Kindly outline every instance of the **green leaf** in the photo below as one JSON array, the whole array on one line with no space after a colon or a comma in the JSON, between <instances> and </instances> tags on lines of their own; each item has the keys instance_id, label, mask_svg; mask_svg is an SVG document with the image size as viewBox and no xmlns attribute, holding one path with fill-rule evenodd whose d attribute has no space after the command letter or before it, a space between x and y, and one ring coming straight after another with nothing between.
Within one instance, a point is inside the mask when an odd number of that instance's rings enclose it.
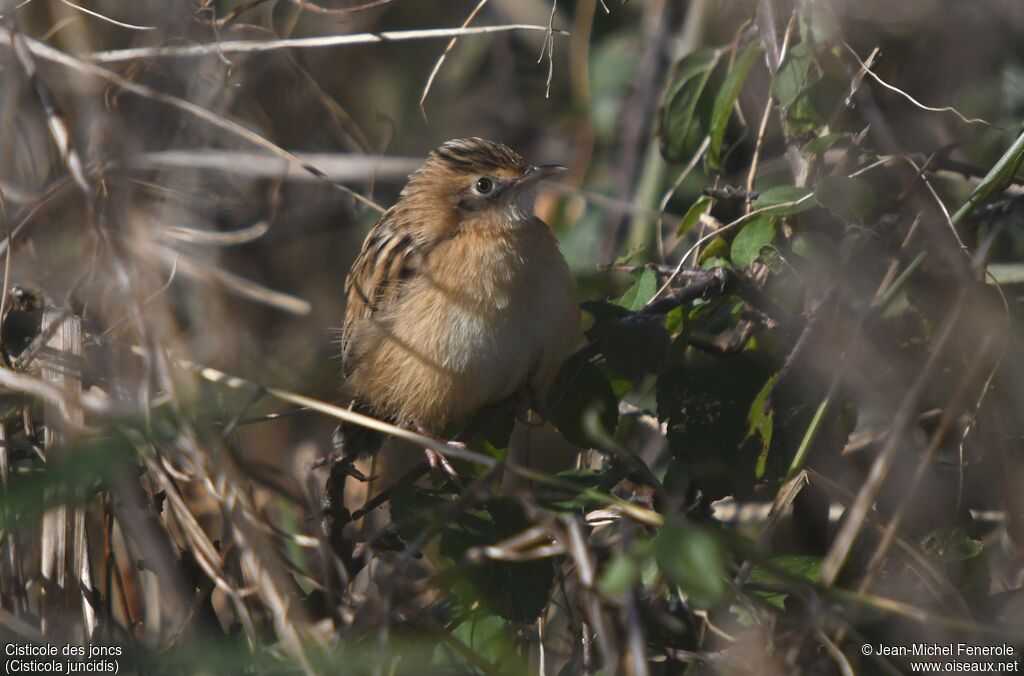
<instances>
[{"instance_id":1,"label":"green leaf","mask_svg":"<svg viewBox=\"0 0 1024 676\"><path fill-rule=\"evenodd\" d=\"M707 157L708 165L716 169L720 168L721 148L733 107L752 69L763 50L760 42L751 42L737 58L719 90L715 100L711 118L710 142Z\"/></svg>"},{"instance_id":2,"label":"green leaf","mask_svg":"<svg viewBox=\"0 0 1024 676\"><path fill-rule=\"evenodd\" d=\"M801 578L810 582L814 582L818 579L823 558L817 556L797 555L788 555L770 559L770 565L792 576ZM760 575L767 572L762 569L755 568L752 572L751 579L761 579ZM767 573L766 579L772 578L772 573Z\"/></svg>"},{"instance_id":3,"label":"green leaf","mask_svg":"<svg viewBox=\"0 0 1024 676\"><path fill-rule=\"evenodd\" d=\"M652 543L644 537L634 542L626 552L614 557L605 567L598 582L598 591L608 596L618 596L636 587L642 580L643 570L653 553Z\"/></svg>"},{"instance_id":4,"label":"green leaf","mask_svg":"<svg viewBox=\"0 0 1024 676\"><path fill-rule=\"evenodd\" d=\"M673 78L659 112L658 133L662 155L670 162L679 162L688 158L700 143L701 139L707 135L710 115L710 104L700 105L709 98L703 96L708 81L721 56L721 51L717 49L707 49L689 55L676 65Z\"/></svg>"},{"instance_id":5,"label":"green leaf","mask_svg":"<svg viewBox=\"0 0 1024 676\"><path fill-rule=\"evenodd\" d=\"M925 552L941 561L949 563L964 561L979 556L983 551L984 547L981 541L970 538L966 531L961 527L955 527L948 530L935 530L930 532L922 538L921 547Z\"/></svg>"},{"instance_id":6,"label":"green leaf","mask_svg":"<svg viewBox=\"0 0 1024 676\"><path fill-rule=\"evenodd\" d=\"M755 470L755 477L760 480L764 477L768 455L772 440L774 417L773 410L766 408L768 396L771 392L779 374L775 374L767 380L751 406L748 416L747 438L757 437L761 444L761 450Z\"/></svg>"},{"instance_id":7,"label":"green leaf","mask_svg":"<svg viewBox=\"0 0 1024 676\"><path fill-rule=\"evenodd\" d=\"M493 664L500 664L510 660L516 662L516 652L515 631L507 621L498 616L482 612L476 612L462 622L451 632L453 636L479 655ZM443 643L439 643L436 648L432 667L448 667L452 670L467 673L476 669L466 669L471 666Z\"/></svg>"},{"instance_id":8,"label":"green leaf","mask_svg":"<svg viewBox=\"0 0 1024 676\"><path fill-rule=\"evenodd\" d=\"M792 105L806 85L808 70L811 63L811 48L807 43L802 42L790 48L773 80L772 87L772 92L776 100L784 107Z\"/></svg>"},{"instance_id":9,"label":"green leaf","mask_svg":"<svg viewBox=\"0 0 1024 676\"><path fill-rule=\"evenodd\" d=\"M631 311L623 306L614 303L602 301L585 301L580 304L582 310L593 316L595 327L599 322L615 319L620 319L631 315ZM588 339L596 338L590 333L592 329L587 332Z\"/></svg>"},{"instance_id":10,"label":"green leaf","mask_svg":"<svg viewBox=\"0 0 1024 676\"><path fill-rule=\"evenodd\" d=\"M588 362L581 364L577 361L568 363L563 367L550 391L548 405L552 420L564 437L571 442L583 447L590 447L594 443L584 429L584 416L588 410L597 410L600 416L602 428L613 434L618 421L618 401L608 380L597 366Z\"/></svg>"},{"instance_id":11,"label":"green leaf","mask_svg":"<svg viewBox=\"0 0 1024 676\"><path fill-rule=\"evenodd\" d=\"M635 380L626 378L610 367L607 359L596 363L608 381L616 398L621 400L628 394L640 383L639 379Z\"/></svg>"},{"instance_id":12,"label":"green leaf","mask_svg":"<svg viewBox=\"0 0 1024 676\"><path fill-rule=\"evenodd\" d=\"M712 201L709 196L702 196L696 201L691 206L683 217L677 229L677 236L682 236L690 230L699 220L701 215L707 212L710 206Z\"/></svg>"},{"instance_id":13,"label":"green leaf","mask_svg":"<svg viewBox=\"0 0 1024 676\"><path fill-rule=\"evenodd\" d=\"M520 504L512 498L498 498L486 502L483 509L471 510L462 514L442 529L439 550L442 555L460 564L447 572L456 586L456 593L464 606L470 607L479 602L484 608L510 621L525 624L534 621L549 600L555 572L554 562L548 559L525 562L504 562L487 560L477 565L464 564L465 553L469 548L493 545L525 530L531 525ZM435 510L428 513L432 519L438 515Z\"/></svg>"},{"instance_id":14,"label":"green leaf","mask_svg":"<svg viewBox=\"0 0 1024 676\"><path fill-rule=\"evenodd\" d=\"M768 268L772 275L781 275L788 267L779 250L776 246L772 245L762 249L760 257L762 263Z\"/></svg>"},{"instance_id":15,"label":"green leaf","mask_svg":"<svg viewBox=\"0 0 1024 676\"><path fill-rule=\"evenodd\" d=\"M396 483L392 490L389 501L392 520L401 539L406 542L410 542L428 530L432 524L433 515L451 501L451 496L436 489L407 484Z\"/></svg>"},{"instance_id":16,"label":"green leaf","mask_svg":"<svg viewBox=\"0 0 1024 676\"><path fill-rule=\"evenodd\" d=\"M832 239L821 233L810 230L806 230L795 235L790 242L790 248L793 253L808 260L815 260L834 261L837 257L836 246Z\"/></svg>"},{"instance_id":17,"label":"green leaf","mask_svg":"<svg viewBox=\"0 0 1024 676\"><path fill-rule=\"evenodd\" d=\"M659 376L657 386L658 418L668 424L668 439L673 457L687 468L691 482L703 491L707 498L713 500L729 495L743 495L754 485L756 463L761 446L747 438L748 413L770 374L756 354L748 351L715 359L695 359L693 364L675 369Z\"/></svg>"},{"instance_id":18,"label":"green leaf","mask_svg":"<svg viewBox=\"0 0 1024 676\"><path fill-rule=\"evenodd\" d=\"M1024 135L1022 133L974 189L969 196L967 200L952 218L954 225L958 225L979 205L985 201L995 192L1003 190L1024 162Z\"/></svg>"},{"instance_id":19,"label":"green leaf","mask_svg":"<svg viewBox=\"0 0 1024 676\"><path fill-rule=\"evenodd\" d=\"M762 215L756 217L744 226L732 243L730 255L733 264L742 269L746 269L759 255L762 247L769 245L774 239L776 232L774 217Z\"/></svg>"},{"instance_id":20,"label":"green leaf","mask_svg":"<svg viewBox=\"0 0 1024 676\"><path fill-rule=\"evenodd\" d=\"M768 566L757 566L751 572L747 582L758 584L782 584L792 582L785 577L798 577L812 583L817 582L822 562L822 557L801 555L788 555L771 559ZM784 601L788 594L784 592L778 592L758 590L753 592L768 602L780 608L784 608Z\"/></svg>"},{"instance_id":21,"label":"green leaf","mask_svg":"<svg viewBox=\"0 0 1024 676\"><path fill-rule=\"evenodd\" d=\"M630 264L633 259L644 252L645 248L642 244L631 248L623 254L615 258L609 267L621 266Z\"/></svg>"},{"instance_id":22,"label":"green leaf","mask_svg":"<svg viewBox=\"0 0 1024 676\"><path fill-rule=\"evenodd\" d=\"M785 185L769 188L761 193L754 205L757 210L764 210L765 215L781 216L799 213L815 207L818 203L813 199L805 199L813 192L808 188Z\"/></svg>"},{"instance_id":23,"label":"green leaf","mask_svg":"<svg viewBox=\"0 0 1024 676\"><path fill-rule=\"evenodd\" d=\"M699 254L698 263L704 268L716 267L722 264L721 262L715 262L719 259L723 259L727 257L729 253L729 242L724 238L719 236L712 239Z\"/></svg>"},{"instance_id":24,"label":"green leaf","mask_svg":"<svg viewBox=\"0 0 1024 676\"><path fill-rule=\"evenodd\" d=\"M837 101L842 100L849 82L820 74L816 69L808 73L806 84L794 102L786 109L786 128L790 135L819 135L835 109Z\"/></svg>"},{"instance_id":25,"label":"green leaf","mask_svg":"<svg viewBox=\"0 0 1024 676\"><path fill-rule=\"evenodd\" d=\"M841 29L835 6L824 6L818 3L814 3L801 10L807 21L810 36L814 44L837 44L842 38L840 34Z\"/></svg>"},{"instance_id":26,"label":"green leaf","mask_svg":"<svg viewBox=\"0 0 1024 676\"><path fill-rule=\"evenodd\" d=\"M692 525L677 515L669 514L666 518L655 541L655 556L660 568L667 578L687 595L692 605L699 608L710 607L723 598L729 589L724 576L725 557L721 545L715 537L705 530Z\"/></svg>"},{"instance_id":27,"label":"green leaf","mask_svg":"<svg viewBox=\"0 0 1024 676\"><path fill-rule=\"evenodd\" d=\"M121 430L116 428L106 434L79 438L67 452L66 457L50 459L40 471L21 473L11 479L10 484L0 495L0 516L4 515L15 520L15 525L22 520L27 523L37 515L57 505L70 506L81 504L88 500L120 471L126 471L137 463L132 440ZM0 520L0 531L6 525Z\"/></svg>"},{"instance_id":28,"label":"green leaf","mask_svg":"<svg viewBox=\"0 0 1024 676\"><path fill-rule=\"evenodd\" d=\"M646 305L654 295L658 287L657 276L654 270L645 268L636 272L636 280L629 290L613 303L632 311L638 311Z\"/></svg>"},{"instance_id":29,"label":"green leaf","mask_svg":"<svg viewBox=\"0 0 1024 676\"><path fill-rule=\"evenodd\" d=\"M821 180L815 188L815 197L819 203L838 217L846 221L862 223L875 205L876 201L875 190L865 181L857 177L831 176Z\"/></svg>"},{"instance_id":30,"label":"green leaf","mask_svg":"<svg viewBox=\"0 0 1024 676\"><path fill-rule=\"evenodd\" d=\"M611 491L625 476L626 470L622 465L612 465L600 470L592 469L573 469L560 472L556 476L579 486L580 493L573 497L541 502L548 510L581 514L594 508L598 504L582 492L588 489L596 489L603 492Z\"/></svg>"},{"instance_id":31,"label":"green leaf","mask_svg":"<svg viewBox=\"0 0 1024 676\"><path fill-rule=\"evenodd\" d=\"M705 270L709 270L718 267L729 269L733 268L727 259L722 257L728 254L729 244L722 238L718 238L711 243L721 243L721 252L714 252L720 255L702 254L699 261L700 267ZM698 305L708 301L697 301Z\"/></svg>"},{"instance_id":32,"label":"green leaf","mask_svg":"<svg viewBox=\"0 0 1024 676\"><path fill-rule=\"evenodd\" d=\"M804 155L811 156L823 154L828 150L847 134L833 132L817 137L806 143L802 146L801 150Z\"/></svg>"},{"instance_id":33,"label":"green leaf","mask_svg":"<svg viewBox=\"0 0 1024 676\"><path fill-rule=\"evenodd\" d=\"M662 483L666 490L673 494L685 494L690 481L690 475L688 467L674 458L670 458L666 466L664 475L662 479Z\"/></svg>"},{"instance_id":34,"label":"green leaf","mask_svg":"<svg viewBox=\"0 0 1024 676\"><path fill-rule=\"evenodd\" d=\"M597 340L598 345L608 364L617 374L631 381L639 380L644 374L656 372L664 361L670 343L670 339L666 330L659 319L648 316L631 315L618 319L608 319L597 323L587 334Z\"/></svg>"}]
</instances>

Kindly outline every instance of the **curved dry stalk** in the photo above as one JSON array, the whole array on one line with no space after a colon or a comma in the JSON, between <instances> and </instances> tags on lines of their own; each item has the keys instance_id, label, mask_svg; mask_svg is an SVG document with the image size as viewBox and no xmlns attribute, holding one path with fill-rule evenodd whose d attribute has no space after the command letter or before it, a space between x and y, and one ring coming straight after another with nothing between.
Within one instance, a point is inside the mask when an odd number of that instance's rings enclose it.
<instances>
[{"instance_id":1,"label":"curved dry stalk","mask_svg":"<svg viewBox=\"0 0 1024 676\"><path fill-rule=\"evenodd\" d=\"M809 193L803 197L792 201L761 208L750 212L708 234L701 237L684 253L676 267L659 289L654 294L648 302L650 304L660 297L676 279L684 268L685 262L694 251L702 244L726 231L748 222L761 214L786 208L798 206L813 199L815 194Z\"/></svg>"},{"instance_id":2,"label":"curved dry stalk","mask_svg":"<svg viewBox=\"0 0 1024 676\"><path fill-rule=\"evenodd\" d=\"M397 0L368 0L360 4L346 7L334 8L330 8L324 7L310 0L291 0L296 4L305 9L315 13L330 15L344 15L368 10L383 6L394 2Z\"/></svg>"},{"instance_id":3,"label":"curved dry stalk","mask_svg":"<svg viewBox=\"0 0 1024 676\"><path fill-rule=\"evenodd\" d=\"M710 136L705 136L701 144L695 152L689 163L685 167L663 195L659 204L658 213L659 217L664 215L666 209L669 202L676 191L690 174L700 161L710 144ZM665 257L664 238L662 230L662 224L660 218L656 227L656 239L659 258L661 262L665 262Z\"/></svg>"},{"instance_id":4,"label":"curved dry stalk","mask_svg":"<svg viewBox=\"0 0 1024 676\"><path fill-rule=\"evenodd\" d=\"M60 0L60 2L69 7L110 24L123 28L140 31L147 31L156 30L156 27L133 24L117 20L85 7L73 3L69 0Z\"/></svg>"},{"instance_id":5,"label":"curved dry stalk","mask_svg":"<svg viewBox=\"0 0 1024 676\"><path fill-rule=\"evenodd\" d=\"M819 581L830 587L835 581L846 560L874 502L880 491L898 450L902 445L907 429L913 420L917 405L931 380L941 365L939 360L954 335L954 328L963 308L963 294L956 299L931 345L931 349L927 360L920 373L904 396L893 416L892 429L884 447L875 460L866 479L822 562Z\"/></svg>"},{"instance_id":6,"label":"curved dry stalk","mask_svg":"<svg viewBox=\"0 0 1024 676\"><path fill-rule=\"evenodd\" d=\"M25 36L19 36L17 40L10 32L0 30L0 44L15 46L23 41L29 51L37 57L66 67L83 74L109 82L129 92L170 106L211 124L257 146L264 148L326 182L365 205L381 213L385 210L368 198L349 188L331 180L320 169L304 162L295 155L248 128L191 102L132 81L122 76Z\"/></svg>"},{"instance_id":7,"label":"curved dry stalk","mask_svg":"<svg viewBox=\"0 0 1024 676\"><path fill-rule=\"evenodd\" d=\"M181 252L155 243L139 243L132 244L143 256L151 256L170 271L178 270L181 274L203 282L220 286L229 292L256 302L264 304L295 315L308 315L313 308L309 301L287 293L268 288L258 283L218 267L187 256Z\"/></svg>"},{"instance_id":8,"label":"curved dry stalk","mask_svg":"<svg viewBox=\"0 0 1024 676\"><path fill-rule=\"evenodd\" d=\"M108 415L114 412L111 403L107 398L92 391L74 392L66 391L57 386L27 374L18 372L5 367L0 367L0 386L14 392L28 394L50 404L62 405L71 400L89 412L104 415Z\"/></svg>"},{"instance_id":9,"label":"curved dry stalk","mask_svg":"<svg viewBox=\"0 0 1024 676\"><path fill-rule=\"evenodd\" d=\"M754 149L745 185L748 195L753 192L755 177L759 164L765 136L773 105L773 94L770 90L766 95L765 105L759 125ZM780 59L784 59L787 52L797 18L797 12L795 8L786 27L779 56ZM745 206L745 211L749 212L752 205L748 202Z\"/></svg>"},{"instance_id":10,"label":"curved dry stalk","mask_svg":"<svg viewBox=\"0 0 1024 676\"><path fill-rule=\"evenodd\" d=\"M10 14L19 10L31 3L34 0L22 0L13 6L9 12L0 13L0 19L5 18Z\"/></svg>"},{"instance_id":11,"label":"curved dry stalk","mask_svg":"<svg viewBox=\"0 0 1024 676\"><path fill-rule=\"evenodd\" d=\"M261 220L249 226L226 232L198 229L181 226L163 226L156 232L157 236L191 244L207 245L221 247L227 247L250 243L263 237L269 230L270 225L267 220Z\"/></svg>"},{"instance_id":12,"label":"curved dry stalk","mask_svg":"<svg viewBox=\"0 0 1024 676\"><path fill-rule=\"evenodd\" d=\"M427 121L427 116L424 104L433 83L448 55L456 45L458 38L454 36L449 42L439 58L436 62L429 76L425 85L419 101L419 105L420 111L425 121ZM460 28L466 28L489 1L490 0L479 0L478 4L472 10L462 24Z\"/></svg>"},{"instance_id":13,"label":"curved dry stalk","mask_svg":"<svg viewBox=\"0 0 1024 676\"><path fill-rule=\"evenodd\" d=\"M882 87L899 95L920 109L928 112L945 113L952 113L960 120L966 124L980 124L995 129L1004 129L981 118L968 118L952 106L934 107L928 106L922 103L905 91L886 82L871 70L870 65L862 61L854 49L844 40L843 44L859 65L861 72L868 75Z\"/></svg>"},{"instance_id":14,"label":"curved dry stalk","mask_svg":"<svg viewBox=\"0 0 1024 676\"><path fill-rule=\"evenodd\" d=\"M552 6L549 18L548 26L545 34L545 38L538 60L538 64L542 61L546 51L549 63L548 73L546 81L546 89L545 94L546 98L550 98L550 90L553 77L553 66L554 30L553 25L557 10L557 0L552 0Z\"/></svg>"}]
</instances>

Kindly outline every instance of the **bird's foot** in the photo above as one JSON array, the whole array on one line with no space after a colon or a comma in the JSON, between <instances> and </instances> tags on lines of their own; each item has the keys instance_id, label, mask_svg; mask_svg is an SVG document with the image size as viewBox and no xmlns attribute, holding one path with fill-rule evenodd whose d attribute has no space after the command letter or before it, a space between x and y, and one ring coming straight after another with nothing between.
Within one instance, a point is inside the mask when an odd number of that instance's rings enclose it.
<instances>
[{"instance_id":1,"label":"bird's foot","mask_svg":"<svg viewBox=\"0 0 1024 676\"><path fill-rule=\"evenodd\" d=\"M337 449L325 455L313 462L311 469L319 469L326 466L330 466L334 469L354 478L359 481L364 483L372 481L377 477L367 475L354 466L355 458L350 456L346 456Z\"/></svg>"},{"instance_id":2,"label":"bird's foot","mask_svg":"<svg viewBox=\"0 0 1024 676\"><path fill-rule=\"evenodd\" d=\"M461 482L458 473L447 459L442 454L431 448L424 449L431 472L436 473L441 470L452 483L461 489Z\"/></svg>"},{"instance_id":3,"label":"bird's foot","mask_svg":"<svg viewBox=\"0 0 1024 676\"><path fill-rule=\"evenodd\" d=\"M432 448L426 447L424 449L431 473L443 472L454 485L461 490L462 486L458 473L445 456ZM417 424L416 428L419 433L425 436L435 438L431 430L424 425ZM447 441L446 444L462 449L467 448L465 443L457 441Z\"/></svg>"}]
</instances>

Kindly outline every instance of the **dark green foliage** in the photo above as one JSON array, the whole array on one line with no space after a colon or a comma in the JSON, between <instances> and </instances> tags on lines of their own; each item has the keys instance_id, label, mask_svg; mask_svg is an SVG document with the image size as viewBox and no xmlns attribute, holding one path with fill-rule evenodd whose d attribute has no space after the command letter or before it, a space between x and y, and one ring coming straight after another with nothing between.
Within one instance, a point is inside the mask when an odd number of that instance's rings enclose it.
<instances>
[{"instance_id":1,"label":"dark green foliage","mask_svg":"<svg viewBox=\"0 0 1024 676\"><path fill-rule=\"evenodd\" d=\"M777 73L772 82L772 91L773 95L780 105L790 107L808 84L808 73L811 63L811 48L807 42L800 42L790 48Z\"/></svg>"},{"instance_id":2,"label":"dark green foliage","mask_svg":"<svg viewBox=\"0 0 1024 676\"><path fill-rule=\"evenodd\" d=\"M594 324L586 331L587 338L595 342L610 367L624 379L636 381L646 374L658 371L665 359L669 343L669 336L660 320L655 317L638 315L627 311L623 306L615 304L588 302L582 308L594 316Z\"/></svg>"},{"instance_id":3,"label":"dark green foliage","mask_svg":"<svg viewBox=\"0 0 1024 676\"><path fill-rule=\"evenodd\" d=\"M617 399L609 381L598 367L590 363L568 362L562 369L554 385L549 400L549 408L552 420L564 436L572 442L586 447L594 443L584 429L584 415L591 410L598 412L605 431L614 431L618 417Z\"/></svg>"},{"instance_id":4,"label":"dark green foliage","mask_svg":"<svg viewBox=\"0 0 1024 676\"><path fill-rule=\"evenodd\" d=\"M754 567L748 579L749 586L754 589L754 593L765 601L780 608L784 608L784 603L789 594L783 591L776 591L772 590L773 585L776 589L784 589L791 585L796 580L811 584L817 581L822 562L821 556L788 555L771 559L765 565Z\"/></svg>"},{"instance_id":5,"label":"dark green foliage","mask_svg":"<svg viewBox=\"0 0 1024 676\"><path fill-rule=\"evenodd\" d=\"M677 65L659 114L658 127L662 154L670 161L684 161L692 154L709 128L715 97L707 88L711 75L723 55L719 49L708 49L690 55Z\"/></svg>"},{"instance_id":6,"label":"dark green foliage","mask_svg":"<svg viewBox=\"0 0 1024 676\"><path fill-rule=\"evenodd\" d=\"M759 43L750 43L736 56L736 60L718 91L713 108L710 126L710 143L707 156L709 165L716 169L720 167L721 161L722 145L727 127L736 101L745 84L752 69L762 55L763 49Z\"/></svg>"},{"instance_id":7,"label":"dark green foliage","mask_svg":"<svg viewBox=\"0 0 1024 676\"><path fill-rule=\"evenodd\" d=\"M539 615L550 598L557 562L545 559L537 561L511 563L495 561L487 561L477 565L468 564L463 570L465 577L460 576L460 584L469 582L462 598L468 606L478 599L492 612L514 623L529 624ZM463 561L468 548L491 545L526 530L531 524L518 501L510 499L494 499L480 509L469 512L445 528L441 537L440 552L453 561Z\"/></svg>"},{"instance_id":8,"label":"dark green foliage","mask_svg":"<svg viewBox=\"0 0 1024 676\"><path fill-rule=\"evenodd\" d=\"M772 216L758 216L745 225L733 241L731 247L730 256L734 265L741 269L746 269L758 258L762 249L770 244L774 240L776 233L776 225Z\"/></svg>"},{"instance_id":9,"label":"dark green foliage","mask_svg":"<svg viewBox=\"0 0 1024 676\"><path fill-rule=\"evenodd\" d=\"M0 211L8 226L6 283L41 287L7 289L0 336L0 617L16 641L81 642L84 595L100 619L94 642L123 643L123 669L153 673L559 673L893 673L911 670L906 662L861 654L862 644L998 643L1020 639L1022 374L1024 67L1008 2L943 3L939 13L911 3L548 2L553 31L511 29L510 3L483 3L468 29L500 29L456 41L390 40L360 47L265 44L260 55L234 51L238 40L286 39L459 25L467 19L461 3L216 0L181 22L159 3L95 1L96 10L156 28L146 39L88 13L66 23L45 3L22 3L1 43L24 37L38 73L5 50ZM328 414L349 420L327 329L340 318L343 274L378 211L347 190L391 206L417 159L440 140L477 134L507 142L529 161L569 164L564 183L538 185L537 213L551 227L574 273L585 324L579 343L530 421L547 416L546 429L515 428L522 400L500 401L436 434L467 443L449 450L459 478L426 471L418 438L406 467L400 455L331 463ZM60 587L40 573L40 521L62 505L88 529L92 584ZM85 323L84 351L56 368L41 332L42 305L63 305ZM83 50L207 48L205 55L172 52L108 62ZM274 144L322 160L327 182L290 165ZM348 447L366 451L388 436L348 420ZM60 105L59 125L44 115L48 88ZM526 460L511 447L524 436L532 440ZM540 38L554 62L536 63ZM85 420L61 429L68 410ZM442 66L424 93L431 62ZM126 82L87 66L94 60ZM56 62L52 50L79 49Z\"/></svg>"},{"instance_id":10,"label":"dark green foliage","mask_svg":"<svg viewBox=\"0 0 1024 676\"><path fill-rule=\"evenodd\" d=\"M637 273L635 283L614 303L630 311L637 311L641 309L651 300L658 288L657 276L651 269L643 269Z\"/></svg>"},{"instance_id":11,"label":"dark green foliage","mask_svg":"<svg viewBox=\"0 0 1024 676\"><path fill-rule=\"evenodd\" d=\"M782 216L794 214L810 209L817 205L814 199L805 199L813 192L809 189L786 185L780 185L768 189L760 194L755 204L758 211L773 216Z\"/></svg>"},{"instance_id":12,"label":"dark green foliage","mask_svg":"<svg viewBox=\"0 0 1024 676\"><path fill-rule=\"evenodd\" d=\"M679 586L696 608L707 608L721 600L728 591L728 585L725 579L725 553L719 540L712 534L701 528L692 525L677 516L669 515L655 540L654 549L658 565L670 582Z\"/></svg>"},{"instance_id":13,"label":"dark green foliage","mask_svg":"<svg viewBox=\"0 0 1024 676\"><path fill-rule=\"evenodd\" d=\"M815 198L819 203L841 219L858 223L863 223L871 212L877 202L874 191L870 185L862 179L854 177L827 177L818 183L815 189Z\"/></svg>"},{"instance_id":14,"label":"dark green foliage","mask_svg":"<svg viewBox=\"0 0 1024 676\"><path fill-rule=\"evenodd\" d=\"M518 502L511 499L493 499L478 508L458 513L450 520L446 520L445 510L453 510L454 496L437 490L405 485L391 496L392 515L399 534L405 542L414 541L441 521L440 553L455 565L440 572L442 579L447 579L465 608L471 608L476 600L482 602L488 611L516 623L529 623L539 614L549 598L555 570L554 562L549 560L515 563L486 560L479 563L466 563L466 555L471 548L493 545L526 529L530 523Z\"/></svg>"},{"instance_id":15,"label":"dark green foliage","mask_svg":"<svg viewBox=\"0 0 1024 676\"><path fill-rule=\"evenodd\" d=\"M752 488L755 478L754 470L759 451L758 443L748 437L748 414L755 399L768 377L769 371L761 358L743 353L717 359L697 359L691 364L673 369L658 379L658 417L668 424L668 439L674 457L691 469L693 483L711 499L732 495L743 495Z\"/></svg>"}]
</instances>

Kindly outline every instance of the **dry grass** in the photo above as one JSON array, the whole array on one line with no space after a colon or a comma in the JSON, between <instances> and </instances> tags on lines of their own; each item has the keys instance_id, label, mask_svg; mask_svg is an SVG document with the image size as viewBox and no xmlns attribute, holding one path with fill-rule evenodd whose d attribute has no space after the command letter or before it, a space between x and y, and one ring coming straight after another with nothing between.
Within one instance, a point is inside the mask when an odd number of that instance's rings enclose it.
<instances>
[{"instance_id":1,"label":"dry grass","mask_svg":"<svg viewBox=\"0 0 1024 676\"><path fill-rule=\"evenodd\" d=\"M854 110L869 129L808 160L806 139L772 130L788 115L768 94L800 32L792 3L728 4L715 20L656 0L628 4L483 1L428 11L410 1L343 2L101 1L35 0L0 8L0 218L4 227L0 344L0 634L7 643L119 645L121 668L150 673L236 672L499 673L678 673L687 668L725 673L892 673L904 665L858 660L859 645L919 642L1022 645L1024 625L1012 605L1022 584L1021 519L1019 282L985 285L992 257L1018 273L1019 154L982 165L951 146L1005 146L1017 109L976 112L945 106L943 88L906 91L863 44L904 19L870 27L843 3L835 3L850 41L834 57L847 87L829 123ZM622 420L612 435L601 412L583 407L576 422L589 443L560 453L602 478L590 484L556 466L517 466L470 434L464 450L350 411L339 399L333 328L340 322L343 278L364 234L426 150L450 135L515 135L539 161L573 158L571 182L542 196L539 207L559 231L587 298L619 296L623 271L649 274L654 286L637 286L627 320L674 325L673 350L723 359L760 350L775 356L766 407L801 424L787 430L789 454L725 502L714 502L699 483L699 463L674 476L673 422L650 387L613 398ZM801 288L775 286L765 264L728 272L695 269L697 258L728 258L734 233L775 215L787 247L800 233L793 218L821 196L809 191L766 207L721 196L731 181L744 196L777 177L799 189L830 177L862 178L888 189L884 214L843 234L870 240L852 263L836 247L810 263L781 258L774 264L795 269ZM702 138L686 162L666 165L653 138L658 103L682 37L697 42L759 45L769 56L733 107L745 129L716 172L700 171L712 138ZM466 467L467 485L456 495L417 463L330 460L332 428L340 421L374 430L409 446L430 446ZM508 563L542 580L540 613L519 617L539 590L514 588L502 610L478 579ZM601 335L593 334L573 359L606 375L618 368ZM614 66L616 40L627 41L637 69L621 81L591 68ZM782 553L817 557L813 576L771 567ZM710 197L688 233L675 230L703 187ZM671 541L688 542L681 575L665 562ZM657 251L649 263L614 259L640 244ZM693 569L712 570L711 589L684 588ZM903 142L903 132L921 120L931 143ZM526 485L511 498L498 490L504 472ZM557 29L589 16L584 40ZM565 441L538 429L535 443L564 450ZM969 545L984 548L984 560L950 550ZM562 40L571 68L558 62Z\"/></svg>"}]
</instances>

